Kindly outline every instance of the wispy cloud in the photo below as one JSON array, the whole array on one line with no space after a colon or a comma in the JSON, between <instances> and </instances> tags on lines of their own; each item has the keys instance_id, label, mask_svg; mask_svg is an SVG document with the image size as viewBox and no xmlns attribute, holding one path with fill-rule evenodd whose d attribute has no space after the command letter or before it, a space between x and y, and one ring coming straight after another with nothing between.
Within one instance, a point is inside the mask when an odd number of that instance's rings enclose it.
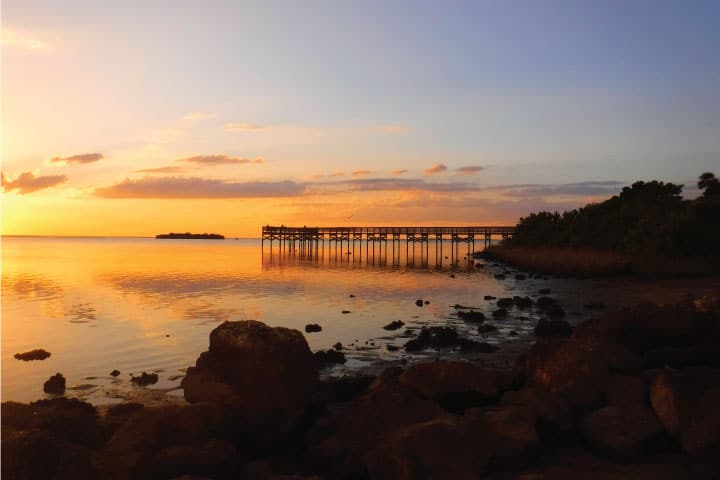
<instances>
[{"instance_id":1,"label":"wispy cloud","mask_svg":"<svg viewBox=\"0 0 720 480\"><path fill-rule=\"evenodd\" d=\"M465 166L463 167L457 168L457 172L463 175L471 176L484 170L485 168L486 167L478 166Z\"/></svg>"},{"instance_id":2,"label":"wispy cloud","mask_svg":"<svg viewBox=\"0 0 720 480\"><path fill-rule=\"evenodd\" d=\"M68 181L68 177L64 175L55 175L37 176L32 172L24 172L14 179L10 180L5 176L4 172L0 173L2 189L6 192L16 191L20 194L26 194L45 189L57 186Z\"/></svg>"},{"instance_id":3,"label":"wispy cloud","mask_svg":"<svg viewBox=\"0 0 720 480\"><path fill-rule=\"evenodd\" d=\"M343 172L335 172L328 175L328 178L335 178L342 177L346 174Z\"/></svg>"},{"instance_id":4,"label":"wispy cloud","mask_svg":"<svg viewBox=\"0 0 720 480\"><path fill-rule=\"evenodd\" d=\"M119 183L106 187L98 188L93 192L96 196L107 198L145 198L182 199L203 198L207 199L216 198L261 198L299 196L307 189L305 184L288 181L272 182L238 182L226 180L189 177L145 177L137 180L126 179Z\"/></svg>"},{"instance_id":5,"label":"wispy cloud","mask_svg":"<svg viewBox=\"0 0 720 480\"><path fill-rule=\"evenodd\" d=\"M567 196L579 196L583 197L615 194L619 192L626 183L617 181L588 181L563 184L538 184L516 185L509 185L502 188L505 195L513 197L519 197L523 198L532 197Z\"/></svg>"},{"instance_id":6,"label":"wispy cloud","mask_svg":"<svg viewBox=\"0 0 720 480\"><path fill-rule=\"evenodd\" d=\"M53 47L48 43L29 34L19 32L13 29L3 28L2 32L1 41L2 47L7 48L15 48L34 51L48 51Z\"/></svg>"},{"instance_id":7,"label":"wispy cloud","mask_svg":"<svg viewBox=\"0 0 720 480\"><path fill-rule=\"evenodd\" d=\"M245 123L228 123L223 126L224 131L232 133L237 132L257 132L270 129L269 127L255 124Z\"/></svg>"},{"instance_id":8,"label":"wispy cloud","mask_svg":"<svg viewBox=\"0 0 720 480\"><path fill-rule=\"evenodd\" d=\"M100 153L86 153L84 154L78 154L70 156L62 157L58 156L54 157L50 160L51 163L72 164L85 164L95 162L105 157Z\"/></svg>"},{"instance_id":9,"label":"wispy cloud","mask_svg":"<svg viewBox=\"0 0 720 480\"><path fill-rule=\"evenodd\" d=\"M368 170L356 170L352 172L352 177L355 178L365 176L370 174L371 172Z\"/></svg>"},{"instance_id":10,"label":"wispy cloud","mask_svg":"<svg viewBox=\"0 0 720 480\"><path fill-rule=\"evenodd\" d=\"M135 170L134 173L153 173L174 174L185 172L185 168L181 166L163 166L165 167L160 167L143 169Z\"/></svg>"},{"instance_id":11,"label":"wispy cloud","mask_svg":"<svg viewBox=\"0 0 720 480\"><path fill-rule=\"evenodd\" d=\"M208 165L247 164L262 164L266 161L261 157L253 159L217 154L213 154L211 155L200 155L178 159L177 161L197 164Z\"/></svg>"},{"instance_id":12,"label":"wispy cloud","mask_svg":"<svg viewBox=\"0 0 720 480\"><path fill-rule=\"evenodd\" d=\"M395 169L390 172L391 175L396 176L404 174L408 172L408 169Z\"/></svg>"},{"instance_id":13,"label":"wispy cloud","mask_svg":"<svg viewBox=\"0 0 720 480\"><path fill-rule=\"evenodd\" d=\"M182 119L186 121L198 121L210 119L217 117L216 113L206 112L193 112L183 115Z\"/></svg>"},{"instance_id":14,"label":"wispy cloud","mask_svg":"<svg viewBox=\"0 0 720 480\"><path fill-rule=\"evenodd\" d=\"M445 164L435 163L437 164L434 164L430 167L424 170L425 175L426 174L431 175L439 174L448 170L447 166L443 165Z\"/></svg>"}]
</instances>

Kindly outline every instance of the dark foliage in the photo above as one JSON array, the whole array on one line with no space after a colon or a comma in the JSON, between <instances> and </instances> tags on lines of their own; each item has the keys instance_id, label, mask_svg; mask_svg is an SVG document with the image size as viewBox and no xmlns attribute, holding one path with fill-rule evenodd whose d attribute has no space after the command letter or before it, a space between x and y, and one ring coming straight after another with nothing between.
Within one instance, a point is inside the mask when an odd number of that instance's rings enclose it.
<instances>
[{"instance_id":1,"label":"dark foliage","mask_svg":"<svg viewBox=\"0 0 720 480\"><path fill-rule=\"evenodd\" d=\"M666 255L692 256L713 255L720 252L720 181L711 173L704 173L698 182L698 188L702 190L702 195L693 200L684 200L681 195L683 186L658 181L636 182L608 200L562 213L539 212L520 219L515 234L508 244L514 246L584 247L611 250L634 255L653 256Z\"/></svg>"}]
</instances>

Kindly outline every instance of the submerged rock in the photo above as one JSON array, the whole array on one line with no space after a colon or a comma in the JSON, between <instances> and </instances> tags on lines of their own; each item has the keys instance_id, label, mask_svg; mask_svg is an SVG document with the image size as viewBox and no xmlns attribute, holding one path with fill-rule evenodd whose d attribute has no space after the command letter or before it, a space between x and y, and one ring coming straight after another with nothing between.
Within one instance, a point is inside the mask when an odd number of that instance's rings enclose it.
<instances>
[{"instance_id":1,"label":"submerged rock","mask_svg":"<svg viewBox=\"0 0 720 480\"><path fill-rule=\"evenodd\" d=\"M51 353L43 349L36 349L21 353L15 353L14 358L19 360L26 361L43 360L51 356Z\"/></svg>"},{"instance_id":2,"label":"submerged rock","mask_svg":"<svg viewBox=\"0 0 720 480\"><path fill-rule=\"evenodd\" d=\"M56 373L55 375L50 377L43 385L43 389L45 393L60 395L64 394L66 386L66 380L62 374Z\"/></svg>"},{"instance_id":3,"label":"submerged rock","mask_svg":"<svg viewBox=\"0 0 720 480\"><path fill-rule=\"evenodd\" d=\"M322 327L318 324L307 324L305 327L305 332L307 333L311 333L318 332L322 331Z\"/></svg>"}]
</instances>

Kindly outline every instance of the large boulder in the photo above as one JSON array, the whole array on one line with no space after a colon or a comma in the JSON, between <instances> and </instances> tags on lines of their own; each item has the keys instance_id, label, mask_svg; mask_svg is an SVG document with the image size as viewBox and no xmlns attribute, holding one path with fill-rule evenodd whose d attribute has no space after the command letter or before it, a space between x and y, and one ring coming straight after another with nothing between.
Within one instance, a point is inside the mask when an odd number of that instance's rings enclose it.
<instances>
[{"instance_id":1,"label":"large boulder","mask_svg":"<svg viewBox=\"0 0 720 480\"><path fill-rule=\"evenodd\" d=\"M682 442L683 450L694 456L700 456L713 458L717 459L720 454L720 407L720 388L715 388L705 392L693 409L689 422L682 434Z\"/></svg>"},{"instance_id":2,"label":"large boulder","mask_svg":"<svg viewBox=\"0 0 720 480\"><path fill-rule=\"evenodd\" d=\"M581 430L584 438L592 448L600 453L626 458L634 457L646 452L662 440L664 432L662 424L648 407L640 404L633 405L613 405L602 408L586 416L581 423Z\"/></svg>"},{"instance_id":3,"label":"large boulder","mask_svg":"<svg viewBox=\"0 0 720 480\"><path fill-rule=\"evenodd\" d=\"M505 406L523 406L531 410L537 418L537 426L538 434L546 441L560 440L565 438L574 430L574 423L568 402L560 395L554 394L539 386L526 386L516 391L512 390L505 392L502 397L500 403Z\"/></svg>"},{"instance_id":4,"label":"large boulder","mask_svg":"<svg viewBox=\"0 0 720 480\"><path fill-rule=\"evenodd\" d=\"M236 322L225 322L211 332L209 350L201 354L194 367L190 367L182 382L185 398L190 402L210 402L224 406L237 416L239 422L251 430L282 434L292 429L306 408L317 388L319 380L317 363L302 333L296 330L279 327L273 328L256 321L240 321Z\"/></svg>"},{"instance_id":5,"label":"large boulder","mask_svg":"<svg viewBox=\"0 0 720 480\"><path fill-rule=\"evenodd\" d=\"M496 382L495 375L467 362L457 361L438 361L414 364L399 375L399 384L410 389L422 397L437 401L442 405L451 410L462 410L468 406L476 406L497 398L499 394Z\"/></svg>"},{"instance_id":6,"label":"large boulder","mask_svg":"<svg viewBox=\"0 0 720 480\"><path fill-rule=\"evenodd\" d=\"M691 367L680 371L666 370L655 377L650 389L650 397L653 410L668 432L675 435L680 435L687 426L696 405L703 395L710 390L720 386L720 370L700 367Z\"/></svg>"}]
</instances>

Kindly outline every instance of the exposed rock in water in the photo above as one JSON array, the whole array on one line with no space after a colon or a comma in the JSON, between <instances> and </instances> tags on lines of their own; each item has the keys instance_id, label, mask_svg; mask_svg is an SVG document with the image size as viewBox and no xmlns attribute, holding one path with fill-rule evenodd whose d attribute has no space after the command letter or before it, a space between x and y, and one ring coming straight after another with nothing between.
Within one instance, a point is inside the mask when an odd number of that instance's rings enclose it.
<instances>
[{"instance_id":1,"label":"exposed rock in water","mask_svg":"<svg viewBox=\"0 0 720 480\"><path fill-rule=\"evenodd\" d=\"M485 295L484 298L484 300L488 301L493 300L497 299L496 298L495 296L487 295Z\"/></svg>"},{"instance_id":2,"label":"exposed rock in water","mask_svg":"<svg viewBox=\"0 0 720 480\"><path fill-rule=\"evenodd\" d=\"M503 274L495 274L494 277L497 280L503 280L507 277Z\"/></svg>"},{"instance_id":3,"label":"exposed rock in water","mask_svg":"<svg viewBox=\"0 0 720 480\"><path fill-rule=\"evenodd\" d=\"M530 297L526 296L523 297L519 296L515 296L513 297L514 303L518 308L523 309L529 308L533 306L533 301Z\"/></svg>"},{"instance_id":4,"label":"exposed rock in water","mask_svg":"<svg viewBox=\"0 0 720 480\"><path fill-rule=\"evenodd\" d=\"M503 318L507 316L508 314L507 310L504 308L500 308L492 312L493 317L498 318Z\"/></svg>"},{"instance_id":5,"label":"exposed rock in water","mask_svg":"<svg viewBox=\"0 0 720 480\"><path fill-rule=\"evenodd\" d=\"M318 332L322 331L322 327L318 324L307 324L305 327L305 332L307 333L311 333Z\"/></svg>"},{"instance_id":6,"label":"exposed rock in water","mask_svg":"<svg viewBox=\"0 0 720 480\"><path fill-rule=\"evenodd\" d=\"M112 377L116 377L120 375L121 372L119 370L115 369L111 371L110 374Z\"/></svg>"},{"instance_id":7,"label":"exposed rock in water","mask_svg":"<svg viewBox=\"0 0 720 480\"><path fill-rule=\"evenodd\" d=\"M342 309L341 314L349 314L352 312L348 310L343 310Z\"/></svg>"},{"instance_id":8,"label":"exposed rock in water","mask_svg":"<svg viewBox=\"0 0 720 480\"><path fill-rule=\"evenodd\" d=\"M398 329L402 328L405 324L403 321L399 320L395 320L388 324L383 327L383 329L390 331L398 330Z\"/></svg>"},{"instance_id":9,"label":"exposed rock in water","mask_svg":"<svg viewBox=\"0 0 720 480\"><path fill-rule=\"evenodd\" d=\"M55 375L50 377L43 385L43 389L45 393L52 394L60 395L64 394L66 387L66 380L62 374L56 373Z\"/></svg>"},{"instance_id":10,"label":"exposed rock in water","mask_svg":"<svg viewBox=\"0 0 720 480\"><path fill-rule=\"evenodd\" d=\"M225 406L231 415L241 422L245 430L261 439L281 438L294 427L304 412L318 385L319 378L317 364L304 336L299 331L281 327L272 328L258 321L223 322L210 333L210 350L202 353L193 367L188 368L186 376L182 382L185 398L191 403L208 402Z\"/></svg>"},{"instance_id":11,"label":"exposed rock in water","mask_svg":"<svg viewBox=\"0 0 720 480\"><path fill-rule=\"evenodd\" d=\"M457 316L461 319L470 322L477 322L477 323L485 321L485 316L483 312L478 311L474 310L461 310L457 312Z\"/></svg>"},{"instance_id":12,"label":"exposed rock in water","mask_svg":"<svg viewBox=\"0 0 720 480\"><path fill-rule=\"evenodd\" d=\"M515 276L515 280L517 280L522 281L527 279L527 276L522 274L516 274Z\"/></svg>"},{"instance_id":13,"label":"exposed rock in water","mask_svg":"<svg viewBox=\"0 0 720 480\"><path fill-rule=\"evenodd\" d=\"M539 337L550 336L570 336L572 333L572 328L569 323L563 320L554 320L540 319L534 330L535 335Z\"/></svg>"},{"instance_id":14,"label":"exposed rock in water","mask_svg":"<svg viewBox=\"0 0 720 480\"><path fill-rule=\"evenodd\" d=\"M513 306L515 302L513 298L505 297L507 298L501 298L497 300L496 305L501 308L509 308Z\"/></svg>"},{"instance_id":15,"label":"exposed rock in water","mask_svg":"<svg viewBox=\"0 0 720 480\"><path fill-rule=\"evenodd\" d=\"M429 305L430 303L430 301L426 300L424 301L424 305Z\"/></svg>"},{"instance_id":16,"label":"exposed rock in water","mask_svg":"<svg viewBox=\"0 0 720 480\"><path fill-rule=\"evenodd\" d=\"M334 344L333 347L335 350L340 351L343 349L343 346L341 342L338 342Z\"/></svg>"},{"instance_id":17,"label":"exposed rock in water","mask_svg":"<svg viewBox=\"0 0 720 480\"><path fill-rule=\"evenodd\" d=\"M423 304L423 300L419 299L415 301L416 306L421 307L422 307L424 303Z\"/></svg>"},{"instance_id":18,"label":"exposed rock in water","mask_svg":"<svg viewBox=\"0 0 720 480\"><path fill-rule=\"evenodd\" d=\"M344 354L336 350L320 350L313 354L317 363L319 369L327 368L337 364L342 364L346 363L346 358Z\"/></svg>"},{"instance_id":19,"label":"exposed rock in water","mask_svg":"<svg viewBox=\"0 0 720 480\"><path fill-rule=\"evenodd\" d=\"M21 353L15 353L14 358L19 360L26 361L43 360L51 356L51 353L43 349L36 349Z\"/></svg>"},{"instance_id":20,"label":"exposed rock in water","mask_svg":"<svg viewBox=\"0 0 720 480\"><path fill-rule=\"evenodd\" d=\"M493 325L489 324L483 324L478 327L478 332L482 334L485 333L497 332L497 327Z\"/></svg>"},{"instance_id":21,"label":"exposed rock in water","mask_svg":"<svg viewBox=\"0 0 720 480\"><path fill-rule=\"evenodd\" d=\"M149 374L143 371L141 375L137 377L133 376L130 381L140 386L144 386L151 385L157 383L159 378L157 374L153 373Z\"/></svg>"}]
</instances>

